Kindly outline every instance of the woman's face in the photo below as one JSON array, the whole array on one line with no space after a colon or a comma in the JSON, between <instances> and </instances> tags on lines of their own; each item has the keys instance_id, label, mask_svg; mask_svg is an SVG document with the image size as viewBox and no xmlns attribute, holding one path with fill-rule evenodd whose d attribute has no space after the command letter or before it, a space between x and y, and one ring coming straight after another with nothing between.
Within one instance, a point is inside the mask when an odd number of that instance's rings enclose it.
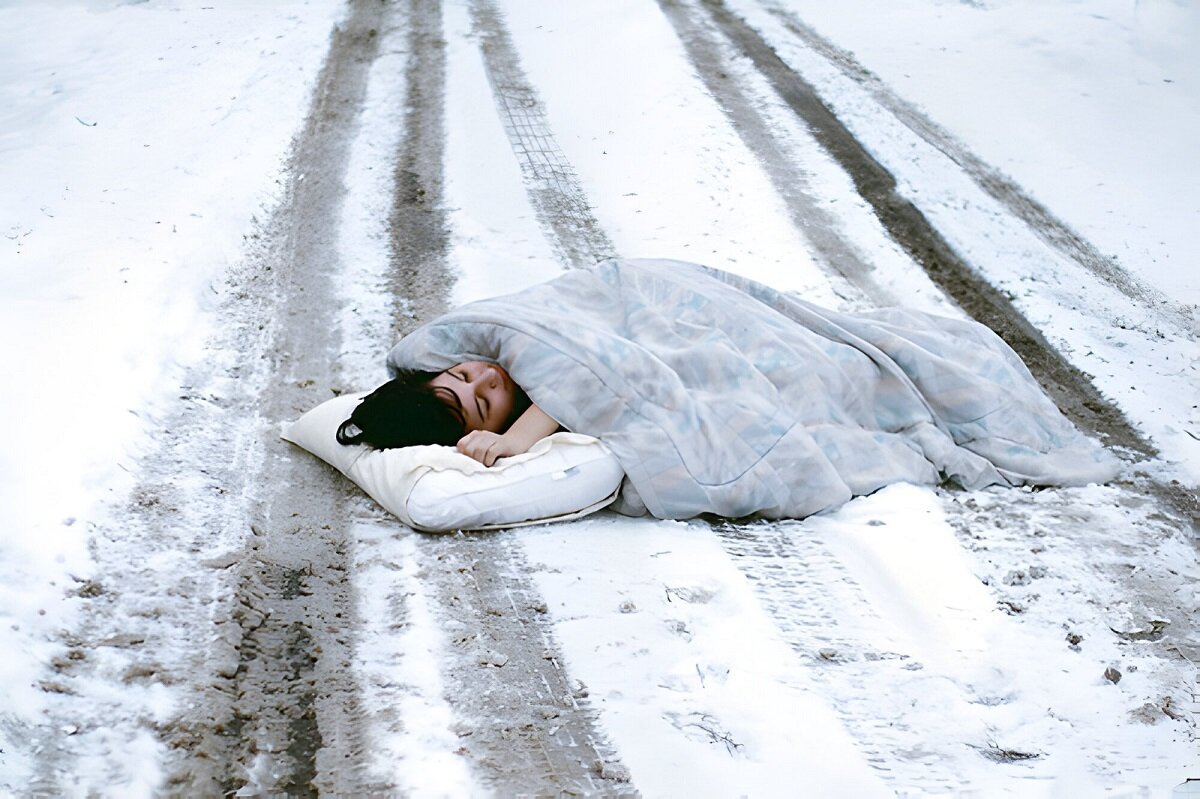
<instances>
[{"instance_id":1,"label":"woman's face","mask_svg":"<svg viewBox=\"0 0 1200 799\"><path fill-rule=\"evenodd\" d=\"M436 394L462 421L465 432L484 430L497 433L502 433L514 407L516 387L509 375L499 365L483 362L463 362L437 375L431 382Z\"/></svg>"}]
</instances>

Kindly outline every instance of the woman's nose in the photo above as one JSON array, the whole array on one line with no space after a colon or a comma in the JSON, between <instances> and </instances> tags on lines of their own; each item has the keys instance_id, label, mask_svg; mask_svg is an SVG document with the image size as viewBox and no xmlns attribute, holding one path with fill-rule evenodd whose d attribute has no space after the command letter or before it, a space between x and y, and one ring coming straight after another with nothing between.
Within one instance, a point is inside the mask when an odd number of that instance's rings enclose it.
<instances>
[{"instance_id":1,"label":"woman's nose","mask_svg":"<svg viewBox=\"0 0 1200 799\"><path fill-rule=\"evenodd\" d=\"M495 388L500 380L499 373L495 366L489 364L481 369L476 378L475 382L478 388Z\"/></svg>"}]
</instances>

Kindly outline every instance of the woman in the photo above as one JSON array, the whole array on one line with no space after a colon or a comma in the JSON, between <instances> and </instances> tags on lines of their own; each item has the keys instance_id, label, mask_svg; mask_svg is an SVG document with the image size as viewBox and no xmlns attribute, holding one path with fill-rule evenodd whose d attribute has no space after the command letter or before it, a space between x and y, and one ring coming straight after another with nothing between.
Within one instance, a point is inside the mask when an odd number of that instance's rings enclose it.
<instances>
[{"instance_id":1,"label":"woman","mask_svg":"<svg viewBox=\"0 0 1200 799\"><path fill-rule=\"evenodd\" d=\"M393 441L451 444L485 464L526 449L559 426L603 440L627 473L617 510L679 519L707 513L725 516L805 517L897 481L935 484L946 478L968 489L991 485L1073 485L1110 479L1116 472L1116 460L1071 425L1048 399L1015 353L990 330L974 322L896 309L850 314L823 309L744 278L692 264L661 260L610 260L519 292L466 305L414 330L388 353L398 404L370 398L362 403L380 406L347 421L345 441L395 447L373 428L404 423L409 432Z\"/></svg>"},{"instance_id":2,"label":"woman","mask_svg":"<svg viewBox=\"0 0 1200 799\"><path fill-rule=\"evenodd\" d=\"M462 453L490 467L497 459L526 452L537 441L555 432L559 427L558 423L530 401L502 367L491 363L470 360L439 373L404 371L364 399L337 431L337 440L343 444L368 444L377 448L387 448L430 444L453 445Z\"/></svg>"}]
</instances>

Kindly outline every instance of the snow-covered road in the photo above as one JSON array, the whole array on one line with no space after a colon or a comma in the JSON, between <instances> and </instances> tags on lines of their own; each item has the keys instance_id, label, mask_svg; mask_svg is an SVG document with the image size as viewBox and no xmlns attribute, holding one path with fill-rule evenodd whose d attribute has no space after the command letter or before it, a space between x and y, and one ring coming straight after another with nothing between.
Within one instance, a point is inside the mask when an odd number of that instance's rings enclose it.
<instances>
[{"instance_id":1,"label":"snow-covered road","mask_svg":"<svg viewBox=\"0 0 1200 799\"><path fill-rule=\"evenodd\" d=\"M1195 248L1180 231L1194 230L1200 195L1179 180L1200 124L1200 59L1177 42L1200 24L1200 12L1174 7L1130 14L1115 2L836 4L791 0L320 2L198 7L167 2L0 8L0 64L7 118L0 139L2 317L13 386L0 411L24 422L5 445L0 546L0 679L0 791L23 795L612 795L685 796L1161 795L1200 771L1197 520L1200 449ZM328 468L276 438L278 425L335 393L383 380L383 354L398 335L455 304L536 283L571 267L612 255L678 257L732 270L836 308L897 304L980 319L1009 339L1068 415L1124 458L1125 474L1112 486L1043 491L888 488L829 515L791 522L627 519L607 512L578 522L489 534L422 536L403 527ZM1128 62L1137 80L1092 66L1073 34L1083 28L1108 65ZM1174 147L1174 162L1140 151L1104 165L1145 127L1142 149ZM1048 110L1057 102L1083 121L1073 126Z\"/></svg>"}]
</instances>

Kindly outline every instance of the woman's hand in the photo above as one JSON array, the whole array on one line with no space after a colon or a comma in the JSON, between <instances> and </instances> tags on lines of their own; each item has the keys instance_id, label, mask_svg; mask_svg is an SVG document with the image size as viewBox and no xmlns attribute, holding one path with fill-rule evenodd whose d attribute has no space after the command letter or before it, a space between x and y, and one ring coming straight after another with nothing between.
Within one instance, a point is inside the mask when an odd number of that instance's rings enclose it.
<instances>
[{"instance_id":1,"label":"woman's hand","mask_svg":"<svg viewBox=\"0 0 1200 799\"><path fill-rule=\"evenodd\" d=\"M503 435L481 430L472 431L461 438L457 444L458 451L490 467L497 459L526 452L539 440L555 432L558 428L558 423L535 404L529 407Z\"/></svg>"},{"instance_id":2,"label":"woman's hand","mask_svg":"<svg viewBox=\"0 0 1200 799\"><path fill-rule=\"evenodd\" d=\"M489 467L493 465L498 458L519 454L511 441L507 440L505 436L493 432L477 430L468 433L458 441L456 447L458 451L472 458Z\"/></svg>"}]
</instances>

